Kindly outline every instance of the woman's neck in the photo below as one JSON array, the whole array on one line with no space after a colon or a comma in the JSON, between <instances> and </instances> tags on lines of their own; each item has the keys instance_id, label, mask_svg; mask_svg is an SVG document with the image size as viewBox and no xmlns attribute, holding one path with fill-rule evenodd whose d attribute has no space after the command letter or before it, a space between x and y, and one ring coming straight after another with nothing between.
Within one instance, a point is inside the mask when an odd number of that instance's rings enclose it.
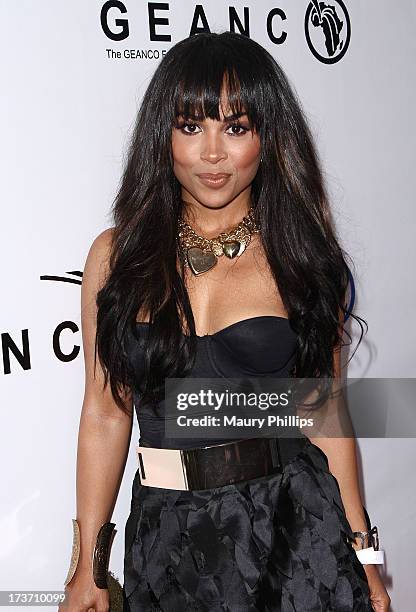
<instances>
[{"instance_id":1,"label":"woman's neck","mask_svg":"<svg viewBox=\"0 0 416 612\"><path fill-rule=\"evenodd\" d=\"M230 231L242 221L243 217L247 215L251 205L251 202L249 198L239 201L235 200L220 207L207 206L199 202L193 202L186 200L186 195L183 200L183 220L187 223L198 233L208 238L216 237L219 233Z\"/></svg>"}]
</instances>

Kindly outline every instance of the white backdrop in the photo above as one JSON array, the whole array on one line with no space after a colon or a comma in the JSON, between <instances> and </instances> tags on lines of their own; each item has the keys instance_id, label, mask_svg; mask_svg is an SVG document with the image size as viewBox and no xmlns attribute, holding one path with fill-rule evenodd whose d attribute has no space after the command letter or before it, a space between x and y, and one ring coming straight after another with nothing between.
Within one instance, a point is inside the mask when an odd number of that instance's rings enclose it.
<instances>
[{"instance_id":1,"label":"white backdrop","mask_svg":"<svg viewBox=\"0 0 416 612\"><path fill-rule=\"evenodd\" d=\"M159 5L153 15L168 22L155 24L155 33L170 36L170 40L152 40L147 1L125 0L126 13L110 8L106 20L110 31L126 33L126 24L116 24L116 19L128 20L129 33L125 40L112 40L105 34L100 17L104 2L75 0L1 1L2 33L0 40L1 64L2 221L1 226L2 296L0 310L2 368L0 372L2 427L1 431L0 590L61 589L69 564L72 536L71 518L75 516L75 469L77 434L83 394L83 361L80 327L80 286L73 272L82 271L89 247L97 234L112 224L108 213L121 173L123 156L137 106L158 61L142 55L158 55L189 34L196 4L181 0ZM411 109L415 107L414 61L415 57L416 3L411 0L351 0L347 5L352 37L343 57L332 63L324 62L323 29L310 26L311 49L308 45L304 26L309 0L237 0L231 4L208 0L201 4L212 32L229 29L229 7L234 7L242 21L247 6L251 37L265 46L282 64L301 99L312 126L322 158L343 245L356 262L356 313L368 320L369 331L349 367L349 377L415 377L414 268L415 125ZM411 554L415 547L416 496L413 476L416 451L413 439L358 440L366 505L386 552L386 581L396 612L412 612L416 595ZM130 455L113 519L117 526L110 567L122 579L124 525L128 515L132 480L136 468L133 445L139 439L136 420ZM348 25L341 2L327 0L344 24L341 39ZM137 58L124 58L125 50L136 50ZM268 15L275 39L271 41L267 28Z\"/></svg>"}]
</instances>

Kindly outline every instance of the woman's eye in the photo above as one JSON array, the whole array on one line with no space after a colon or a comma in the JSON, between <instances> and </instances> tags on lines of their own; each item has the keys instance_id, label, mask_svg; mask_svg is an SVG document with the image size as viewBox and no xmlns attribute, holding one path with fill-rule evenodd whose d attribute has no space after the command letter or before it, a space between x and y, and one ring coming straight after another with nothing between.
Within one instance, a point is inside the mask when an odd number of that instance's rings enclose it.
<instances>
[{"instance_id":1,"label":"woman's eye","mask_svg":"<svg viewBox=\"0 0 416 612\"><path fill-rule=\"evenodd\" d=\"M192 123L184 123L178 127L186 134L193 134L198 133L196 129L200 127L196 124Z\"/></svg>"},{"instance_id":2,"label":"woman's eye","mask_svg":"<svg viewBox=\"0 0 416 612\"><path fill-rule=\"evenodd\" d=\"M227 131L231 129L231 134L235 136L239 136L242 135L248 131L248 128L243 126L243 125L236 123L238 124L233 124L228 127Z\"/></svg>"}]
</instances>

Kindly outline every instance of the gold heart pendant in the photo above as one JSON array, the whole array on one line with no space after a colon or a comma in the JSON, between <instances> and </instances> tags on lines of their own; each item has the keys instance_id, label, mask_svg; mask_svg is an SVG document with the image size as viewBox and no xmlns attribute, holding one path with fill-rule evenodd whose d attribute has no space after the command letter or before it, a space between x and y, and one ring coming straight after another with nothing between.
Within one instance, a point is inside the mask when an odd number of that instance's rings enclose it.
<instances>
[{"instance_id":1,"label":"gold heart pendant","mask_svg":"<svg viewBox=\"0 0 416 612\"><path fill-rule=\"evenodd\" d=\"M236 257L240 250L240 242L236 241L228 241L223 243L223 251L226 256L231 259L235 257Z\"/></svg>"},{"instance_id":2,"label":"gold heart pendant","mask_svg":"<svg viewBox=\"0 0 416 612\"><path fill-rule=\"evenodd\" d=\"M197 275L201 274L209 270L214 267L217 263L217 258L214 253L210 252L205 252L198 247L192 247L187 250L187 260L190 267L193 273Z\"/></svg>"}]
</instances>

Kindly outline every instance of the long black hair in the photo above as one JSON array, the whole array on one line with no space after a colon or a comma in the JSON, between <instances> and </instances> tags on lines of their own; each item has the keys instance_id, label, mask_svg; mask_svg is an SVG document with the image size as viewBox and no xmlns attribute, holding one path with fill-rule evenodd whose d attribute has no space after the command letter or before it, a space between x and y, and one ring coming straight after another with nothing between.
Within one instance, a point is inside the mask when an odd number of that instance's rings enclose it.
<instances>
[{"instance_id":1,"label":"long black hair","mask_svg":"<svg viewBox=\"0 0 416 612\"><path fill-rule=\"evenodd\" d=\"M226 78L229 109L234 113L245 112L251 127L259 133L263 160L252 185L252 200L256 219L261 227L261 238L268 261L292 327L298 335L296 361L292 374L298 377L333 377L333 348L342 344L343 327L340 323L340 312L346 312L345 302L349 279L346 255L338 242L330 215L328 199L313 139L299 101L281 67L261 45L243 35L225 32L197 34L175 44L160 62L146 90L138 112L120 185L112 207L114 222L109 275L97 298L97 321L96 350L105 374L105 385L110 382L113 397L123 411L125 407L120 391L124 388L139 388L127 354L127 334L135 335L137 314L146 313L150 322L148 341L146 345L144 383L140 388L143 400L156 398L166 377L183 377L193 366L196 349L195 326L182 268L178 266L177 218L182 214L181 187L173 172L171 138L178 116L220 119L220 100ZM363 337L362 319L350 313L359 323Z\"/></svg>"}]
</instances>

